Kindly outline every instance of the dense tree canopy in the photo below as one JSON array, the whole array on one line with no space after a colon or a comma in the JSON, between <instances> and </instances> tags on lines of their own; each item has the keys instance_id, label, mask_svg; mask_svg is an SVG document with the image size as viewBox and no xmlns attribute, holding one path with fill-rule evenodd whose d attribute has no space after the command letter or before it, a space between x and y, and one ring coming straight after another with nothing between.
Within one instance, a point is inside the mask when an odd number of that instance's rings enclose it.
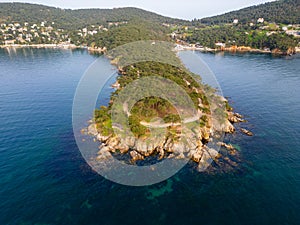
<instances>
[{"instance_id":1,"label":"dense tree canopy","mask_svg":"<svg viewBox=\"0 0 300 225\"><path fill-rule=\"evenodd\" d=\"M245 23L257 21L258 18L264 18L266 21L287 24L300 24L300 0L278 0L280 1L271 2L255 6L248 7L243 9L227 13L220 15L207 18L200 19L201 23L210 24L232 23L234 19L238 19L240 22Z\"/></svg>"}]
</instances>

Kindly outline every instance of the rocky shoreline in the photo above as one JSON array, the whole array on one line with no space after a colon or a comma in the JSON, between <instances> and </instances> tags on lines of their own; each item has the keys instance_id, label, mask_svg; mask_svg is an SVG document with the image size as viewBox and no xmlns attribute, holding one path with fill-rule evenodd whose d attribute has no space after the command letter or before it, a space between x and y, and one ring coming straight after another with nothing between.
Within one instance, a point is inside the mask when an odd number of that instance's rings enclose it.
<instances>
[{"instance_id":1,"label":"rocky shoreline","mask_svg":"<svg viewBox=\"0 0 300 225\"><path fill-rule=\"evenodd\" d=\"M283 55L290 55L299 54L300 52L300 47L296 47L295 49L290 49L286 52L283 52L279 50L272 50L274 51L267 50L255 49L248 47L242 46L238 47L236 46L228 48L218 49L214 49L206 47L201 48L199 47L194 47L187 45L177 45L178 47L174 50L179 51L183 51L188 50L206 52L224 52L253 53L261 53L266 54ZM0 49L11 48L42 48L75 49L86 49L91 53L97 53L102 54L107 52L107 48L96 48L84 46L79 46L72 44L32 44L28 45L18 44L14 44L12 45L0 45Z\"/></svg>"},{"instance_id":2,"label":"rocky shoreline","mask_svg":"<svg viewBox=\"0 0 300 225\"><path fill-rule=\"evenodd\" d=\"M215 128L210 125L193 131L193 133L185 133L185 137L178 133L178 137L174 138L166 137L150 137L149 139L145 140L133 137L127 137L122 139L114 135L105 136L98 132L97 125L91 120L90 124L84 132L94 137L94 141L98 141L101 143L96 160L105 160L113 157L113 154L128 154L131 159L131 163L138 161L144 160L148 157L157 156L159 160L166 158L184 159L188 158L195 162L199 170L202 170L210 166L211 162L213 161L220 167L229 167L231 168L237 166L238 156L238 151L230 144L224 143L220 133L224 132L231 135L237 131L233 124L238 123L245 122L242 115L229 111L227 113L227 119L222 128ZM217 145L226 151L219 151L207 145L212 141L215 141ZM245 129L241 129L241 132L249 136L253 136L253 133ZM184 139L186 141L178 141L178 138Z\"/></svg>"},{"instance_id":3,"label":"rocky shoreline","mask_svg":"<svg viewBox=\"0 0 300 225\"><path fill-rule=\"evenodd\" d=\"M269 54L286 56L287 55L293 55L299 53L300 53L300 48L296 47L295 49L290 49L286 52L283 52L277 49L275 49L272 51L270 50L256 49L250 47L244 46L235 46L223 48L219 48L215 49L206 47L198 47L187 45L178 45L177 49L175 50L179 51L183 51L188 50L206 52L230 52L237 53L235 52L242 53L256 53Z\"/></svg>"}]
</instances>

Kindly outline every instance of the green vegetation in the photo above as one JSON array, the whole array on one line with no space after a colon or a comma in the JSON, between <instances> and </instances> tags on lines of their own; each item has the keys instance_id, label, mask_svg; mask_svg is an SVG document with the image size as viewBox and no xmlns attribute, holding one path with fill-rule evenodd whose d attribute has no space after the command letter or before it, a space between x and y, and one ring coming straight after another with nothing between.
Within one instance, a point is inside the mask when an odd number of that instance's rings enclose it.
<instances>
[{"instance_id":1,"label":"green vegetation","mask_svg":"<svg viewBox=\"0 0 300 225\"><path fill-rule=\"evenodd\" d=\"M92 36L86 37L86 45L90 46L94 45L94 47L98 46L99 47L105 47L110 50L122 45L132 42L136 41L145 40L168 40L167 34L168 30L164 27L159 24L155 23L151 23L147 21L143 20L138 21L134 19L127 24L120 26L114 27L110 29L106 32L102 32Z\"/></svg>"},{"instance_id":2,"label":"green vegetation","mask_svg":"<svg viewBox=\"0 0 300 225\"><path fill-rule=\"evenodd\" d=\"M107 25L111 22L130 21L136 19L141 19L156 23L166 23L183 24L188 22L188 21L166 17L150 12L140 9L131 7L108 9L78 9L80 10L63 9L41 5L24 3L0 3L0 22L11 23L15 22L24 23L26 22L31 23L35 23L43 21L54 22L57 28L68 30L75 30L90 25Z\"/></svg>"},{"instance_id":3,"label":"green vegetation","mask_svg":"<svg viewBox=\"0 0 300 225\"><path fill-rule=\"evenodd\" d=\"M239 19L239 22L242 23L256 22L258 18L263 18L267 21L276 23L291 24L300 24L300 0L278 0L280 1L271 2L254 6L249 7L239 10L227 13L220 15L202 19L197 21L199 22L212 25L217 24L221 24L232 23L234 19Z\"/></svg>"},{"instance_id":4,"label":"green vegetation","mask_svg":"<svg viewBox=\"0 0 300 225\"><path fill-rule=\"evenodd\" d=\"M194 104L195 109L202 110L205 114L210 114L209 105L206 94L204 91L207 86L202 85L193 79L195 75L179 67L174 66L158 62L139 62L122 68L122 75L118 77L118 82L120 85L120 89L114 92L111 97L112 101L113 102L118 93L130 83L139 78L153 76L157 76L165 78L174 82L182 88L189 96ZM139 123L142 121L147 122L151 122L153 119L160 118L166 123L177 123L181 121L181 119L178 112L171 103L164 99L157 97L147 97L135 103L130 112L129 121L129 125L134 135L138 137L143 137L149 133L149 129ZM112 103L107 107L102 107L95 112L95 120L100 130L106 134L112 134L110 128L104 128L102 126L111 125L110 111L112 106ZM204 126L209 120L201 118L202 126ZM170 135L175 132L173 127L169 129ZM199 98L202 103L201 108L199 105ZM171 96L173 92L169 92Z\"/></svg>"},{"instance_id":5,"label":"green vegetation","mask_svg":"<svg viewBox=\"0 0 300 225\"><path fill-rule=\"evenodd\" d=\"M82 9L76 10L55 8L41 5L22 3L0 3L0 44L61 44L90 47L94 50L103 52L128 43L141 40L161 40L170 41L172 36L174 41L185 41L189 44L197 44L205 47L216 48L215 44L220 42L228 47L235 46L245 46L258 49L269 49L274 52L293 53L299 42L300 30L300 5L298 0L281 0L247 8L217 16L189 21L166 17L140 9L130 7L110 9Z\"/></svg>"},{"instance_id":6,"label":"green vegetation","mask_svg":"<svg viewBox=\"0 0 300 225\"><path fill-rule=\"evenodd\" d=\"M295 48L297 45L299 40L296 38L283 32L269 33L265 30L259 30L255 27L246 26L240 25L241 26L227 25L223 25L219 26L214 26L199 30L195 30L190 36L186 37L186 41L190 43L201 43L201 45L212 48L216 48L215 43L220 42L226 44L227 47L234 46L247 46L252 48L261 49L268 48L271 50L278 49L285 52L290 48Z\"/></svg>"},{"instance_id":7,"label":"green vegetation","mask_svg":"<svg viewBox=\"0 0 300 225\"><path fill-rule=\"evenodd\" d=\"M109 108L104 106L101 106L100 109L96 109L94 113L94 116L95 122L97 125L97 127L101 134L107 136L113 133L112 125L111 116L109 112Z\"/></svg>"}]
</instances>

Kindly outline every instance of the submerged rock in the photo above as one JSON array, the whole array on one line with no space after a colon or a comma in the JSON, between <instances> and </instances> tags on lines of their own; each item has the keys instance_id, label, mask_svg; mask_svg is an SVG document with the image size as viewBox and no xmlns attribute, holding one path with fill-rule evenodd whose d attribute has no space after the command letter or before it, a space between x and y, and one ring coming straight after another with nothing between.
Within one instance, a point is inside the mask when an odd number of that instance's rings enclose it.
<instances>
[{"instance_id":1,"label":"submerged rock","mask_svg":"<svg viewBox=\"0 0 300 225\"><path fill-rule=\"evenodd\" d=\"M253 136L253 133L250 131L243 128L239 129L241 130L241 132L249 136Z\"/></svg>"},{"instance_id":2,"label":"submerged rock","mask_svg":"<svg viewBox=\"0 0 300 225\"><path fill-rule=\"evenodd\" d=\"M223 142L219 142L218 145L222 147L224 147L229 150L235 150L235 149L231 144L227 144Z\"/></svg>"}]
</instances>

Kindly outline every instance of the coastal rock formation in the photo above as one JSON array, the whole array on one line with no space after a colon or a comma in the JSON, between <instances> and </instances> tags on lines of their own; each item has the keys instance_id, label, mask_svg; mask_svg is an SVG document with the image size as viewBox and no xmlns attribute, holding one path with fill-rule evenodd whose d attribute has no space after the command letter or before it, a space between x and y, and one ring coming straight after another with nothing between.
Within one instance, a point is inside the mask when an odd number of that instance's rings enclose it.
<instances>
[{"instance_id":1,"label":"coastal rock formation","mask_svg":"<svg viewBox=\"0 0 300 225\"><path fill-rule=\"evenodd\" d=\"M197 164L200 171L205 169L215 161L215 164L222 163L219 159L227 157L227 154L219 153L218 149L223 146L232 156L237 154L233 146L223 143L218 146L217 142L223 139L225 133L235 133L234 123L245 122L242 115L234 112L227 99L217 94L217 90L201 83L194 75L182 68L157 62L153 63L145 62L122 67L117 63L121 60L116 56L112 56L111 60L118 65L119 76L113 87L117 89L112 95L109 106L95 110L95 118L86 131L102 143L97 160L108 158L115 154L121 154L123 158L130 158L132 163L144 160L146 164L150 160L161 160L165 158L184 159L190 159ZM143 77L150 77L157 73L168 82L164 83L156 82L160 79L148 80L145 87L141 84L134 86L134 94L138 96L145 93L149 96L141 100L132 95L122 95L122 91L126 90L126 86ZM156 97L152 90L147 90L149 83L159 91L167 85L173 92L176 88L170 88L172 82L180 86L182 92L177 93L169 92L164 93L177 102L171 103L163 98ZM159 87L155 87L155 83L160 83ZM181 98L185 93L188 98ZM184 104L189 100L191 104ZM175 57L174 61L179 63Z\"/></svg>"},{"instance_id":2,"label":"coastal rock formation","mask_svg":"<svg viewBox=\"0 0 300 225\"><path fill-rule=\"evenodd\" d=\"M145 140L129 136L122 139L116 136L111 135L109 136L103 136L98 132L96 124L92 122L87 129L88 134L96 137L98 141L102 143L98 155L97 160L102 160L109 159L114 153L118 152L122 154L129 154L132 162L143 160L147 157L158 155L158 159L160 160L164 158L174 158L178 159L189 158L193 161L198 164L198 169L201 171L208 167L213 161L222 156L217 150L207 147L206 143L210 141L216 130L206 127L194 129L191 133L186 132L183 136L178 135L179 139L175 139L170 137L151 137ZM229 112L228 120L220 126L218 127L219 131L230 133L234 133L235 129L233 123L243 122L242 116L240 114ZM237 153L233 146L219 141L218 145L227 149L231 155L236 155ZM230 165L234 165L234 162L230 161ZM247 134L250 134L248 130Z\"/></svg>"},{"instance_id":3,"label":"coastal rock formation","mask_svg":"<svg viewBox=\"0 0 300 225\"><path fill-rule=\"evenodd\" d=\"M253 133L250 131L246 129L242 128L241 129L240 128L241 132L249 136L253 136Z\"/></svg>"}]
</instances>

